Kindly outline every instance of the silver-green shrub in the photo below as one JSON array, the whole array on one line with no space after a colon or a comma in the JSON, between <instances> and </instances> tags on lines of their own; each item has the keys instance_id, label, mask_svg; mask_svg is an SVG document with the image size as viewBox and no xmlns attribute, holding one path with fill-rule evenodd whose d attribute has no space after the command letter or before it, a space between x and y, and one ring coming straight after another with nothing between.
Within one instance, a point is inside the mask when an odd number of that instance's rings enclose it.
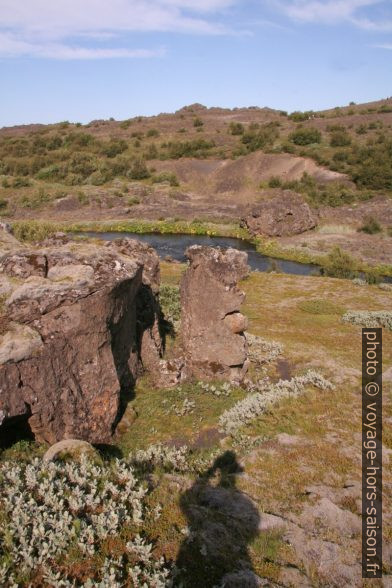
<instances>
[{"instance_id":1,"label":"silver-green shrub","mask_svg":"<svg viewBox=\"0 0 392 588\"><path fill-rule=\"evenodd\" d=\"M275 361L283 352L283 346L279 342L266 340L259 336L254 335L250 333L245 333L246 338L248 345L248 358L253 364L260 365L264 363L269 363Z\"/></svg>"},{"instance_id":2,"label":"silver-green shrub","mask_svg":"<svg viewBox=\"0 0 392 588\"><path fill-rule=\"evenodd\" d=\"M241 427L247 424L262 414L272 406L287 397L296 397L303 393L306 387L311 385L322 390L326 390L333 389L333 384L327 380L320 374L313 370L309 370L305 375L295 377L288 381L282 380L273 385L268 381L261 381L259 385L259 391L236 403L232 408L225 411L219 418L220 431L229 434L235 433Z\"/></svg>"},{"instance_id":3,"label":"silver-green shrub","mask_svg":"<svg viewBox=\"0 0 392 588\"><path fill-rule=\"evenodd\" d=\"M152 555L152 545L139 535L143 521L152 515L145 504L147 487L138 480L132 465L122 460L116 460L108 466L95 464L82 457L80 462L57 462L45 463L38 458L27 464L6 462L0 465L0 499L3 514L0 520L0 586L19 586L19 577L28 578L38 569L42 570L50 586L79 586L72 577L64 577L57 564L62 561L71 550L77 550L82 557L90 558L101 554L102 543L110 537L116 537L127 527L131 534L123 555L114 557L110 554L104 558L102 566L93 577L83 584L84 588L99 586L121 587L131 577L135 585L158 588L168 585L170 571L162 559L156 560Z\"/></svg>"},{"instance_id":4,"label":"silver-green shrub","mask_svg":"<svg viewBox=\"0 0 392 588\"><path fill-rule=\"evenodd\" d=\"M348 311L343 315L342 320L344 322L349 323L360 326L366 328L372 328L383 327L387 329L392 331L392 311Z\"/></svg>"}]
</instances>

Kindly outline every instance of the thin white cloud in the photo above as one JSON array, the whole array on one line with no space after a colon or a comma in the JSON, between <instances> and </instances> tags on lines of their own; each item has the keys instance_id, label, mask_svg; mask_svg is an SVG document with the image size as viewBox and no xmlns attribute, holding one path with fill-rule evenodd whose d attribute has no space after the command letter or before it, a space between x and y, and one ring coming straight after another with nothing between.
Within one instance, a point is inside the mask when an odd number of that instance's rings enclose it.
<instances>
[{"instance_id":1,"label":"thin white cloud","mask_svg":"<svg viewBox=\"0 0 392 588\"><path fill-rule=\"evenodd\" d=\"M384 8L384 14L388 14L391 17L390 3L383 0L276 0L275 4L282 12L292 20L307 23L334 24L345 23L349 23L359 28L375 32L379 32L391 30L392 24L391 18L379 18L376 14L369 14L372 7L380 8Z\"/></svg>"},{"instance_id":2,"label":"thin white cloud","mask_svg":"<svg viewBox=\"0 0 392 588\"><path fill-rule=\"evenodd\" d=\"M388 50L392 50L392 43L386 43L382 44L374 45L375 48L383 49Z\"/></svg>"},{"instance_id":3,"label":"thin white cloud","mask_svg":"<svg viewBox=\"0 0 392 588\"><path fill-rule=\"evenodd\" d=\"M0 33L0 54L4 57L27 56L65 60L101 59L120 58L143 58L160 57L164 55L166 49L162 48L155 50L145 49L101 48L94 48L75 46L59 43L53 43L49 42L45 43L33 42L33 43L18 39L14 35L5 33Z\"/></svg>"},{"instance_id":4,"label":"thin white cloud","mask_svg":"<svg viewBox=\"0 0 392 588\"><path fill-rule=\"evenodd\" d=\"M131 32L171 32L215 35L230 32L219 22L218 15L239 0L39 0L0 0L0 56L10 56L27 55L37 57L48 57L62 59L85 59L127 57L150 57L162 54L162 50L147 50L113 46L112 41L120 39ZM108 46L102 47L99 43L106 42ZM86 38L91 41L85 46Z\"/></svg>"}]
</instances>

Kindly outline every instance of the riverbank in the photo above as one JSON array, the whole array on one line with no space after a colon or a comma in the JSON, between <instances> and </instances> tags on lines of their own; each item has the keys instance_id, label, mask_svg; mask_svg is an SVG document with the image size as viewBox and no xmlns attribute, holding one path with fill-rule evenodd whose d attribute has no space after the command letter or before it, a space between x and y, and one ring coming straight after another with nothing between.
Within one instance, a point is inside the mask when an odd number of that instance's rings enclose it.
<instances>
[{"instance_id":1,"label":"riverbank","mask_svg":"<svg viewBox=\"0 0 392 588\"><path fill-rule=\"evenodd\" d=\"M199 235L205 235L213 237L229 237L248 241L253 244L258 252L269 257L306 264L310 264L326 268L329 263L329 254L314 254L301 247L282 247L276 240L252 237L247 230L234 223L216 223L197 221L187 221L174 219L162 220L136 220L85 221L81 222L62 222L27 220L11 222L16 238L26 241L42 240L57 231L76 233L90 232L99 233L105 233L112 232L141 234L145 233ZM352 271L372 276L379 276L392 277L392 266L384 264L371 265L361 260L353 258Z\"/></svg>"}]
</instances>

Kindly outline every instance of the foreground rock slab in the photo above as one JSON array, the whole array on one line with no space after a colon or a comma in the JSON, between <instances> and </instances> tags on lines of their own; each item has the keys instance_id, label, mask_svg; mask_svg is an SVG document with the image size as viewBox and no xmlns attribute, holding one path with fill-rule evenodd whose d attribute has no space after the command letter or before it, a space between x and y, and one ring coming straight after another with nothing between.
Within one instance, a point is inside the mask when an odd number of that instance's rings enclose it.
<instances>
[{"instance_id":1,"label":"foreground rock slab","mask_svg":"<svg viewBox=\"0 0 392 588\"><path fill-rule=\"evenodd\" d=\"M63 439L75 438L95 443L101 443L109 440L122 410L122 401L131 395L136 378L143 366L143 354L151 362L160 358L160 343L157 324L158 312L155 296L159 286L159 258L154 250L137 242L125 239L108 247L92 244L71 242L27 249L20 246L16 252L4 251L0 261L0 271L8 289L3 305L2 324L4 331L0 336L0 425L12 427L27 419L32 432L37 440L54 443Z\"/></svg>"},{"instance_id":2,"label":"foreground rock slab","mask_svg":"<svg viewBox=\"0 0 392 588\"><path fill-rule=\"evenodd\" d=\"M247 325L246 318L239 312L245 294L237 287L237 283L248 275L247 254L234 249L229 249L224 252L210 247L192 246L186 250L189 266L183 277L181 284L181 296L182 320L181 329L187 375L209 379L241 380L247 369L247 344L243 333Z\"/></svg>"}]
</instances>

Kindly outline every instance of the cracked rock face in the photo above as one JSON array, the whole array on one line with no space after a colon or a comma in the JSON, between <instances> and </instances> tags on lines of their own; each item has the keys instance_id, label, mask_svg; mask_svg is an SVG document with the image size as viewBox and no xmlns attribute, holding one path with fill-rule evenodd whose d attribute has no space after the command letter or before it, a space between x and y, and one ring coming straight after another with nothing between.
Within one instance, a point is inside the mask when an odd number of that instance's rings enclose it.
<instances>
[{"instance_id":1,"label":"cracked rock face","mask_svg":"<svg viewBox=\"0 0 392 588\"><path fill-rule=\"evenodd\" d=\"M210 247L192 246L185 251L189 261L189 266L182 279L181 289L182 324L181 329L185 358L187 375L209 379L241 380L247 369L247 344L243 333L247 325L246 319L239 311L245 295L237 286L237 282L248 275L247 254L230 248L224 252Z\"/></svg>"},{"instance_id":2,"label":"cracked rock face","mask_svg":"<svg viewBox=\"0 0 392 588\"><path fill-rule=\"evenodd\" d=\"M132 390L143 361L143 354L160 360L160 343L157 322L158 313L155 295L159 287L159 260L155 251L136 242L129 243L124 239L121 245L114 243L109 248L85 243L66 243L33 250L20 248L15 252L3 252L0 264L3 280L7 285L3 310L6 328L0 336L0 421L6 425L20 418L28 418L30 427L37 440L54 443L63 439L76 438L95 443L102 443L110 438L121 409L121 398Z\"/></svg>"},{"instance_id":3,"label":"cracked rock face","mask_svg":"<svg viewBox=\"0 0 392 588\"><path fill-rule=\"evenodd\" d=\"M265 235L273 237L289 236L302 233L311 229L317 225L317 219L307 203L303 200L302 196L289 190L284 190L279 196L260 203L253 207L249 214L242 220L242 224L254 235Z\"/></svg>"}]
</instances>

